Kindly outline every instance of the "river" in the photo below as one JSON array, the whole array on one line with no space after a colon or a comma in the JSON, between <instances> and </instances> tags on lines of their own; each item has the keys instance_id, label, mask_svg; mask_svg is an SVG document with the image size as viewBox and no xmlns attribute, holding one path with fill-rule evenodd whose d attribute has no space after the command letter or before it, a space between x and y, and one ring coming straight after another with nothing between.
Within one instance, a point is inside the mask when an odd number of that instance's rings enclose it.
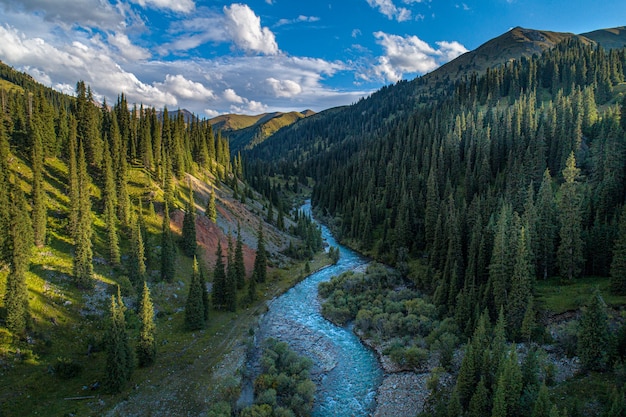
<instances>
[{"instance_id":1,"label":"river","mask_svg":"<svg viewBox=\"0 0 626 417\"><path fill-rule=\"evenodd\" d=\"M338 416L366 416L371 414L375 407L375 399L376 391L382 380L383 373L374 352L363 345L349 327L339 327L324 319L321 315L317 290L319 283L326 281L341 273L363 267L370 261L349 249L337 243L327 227L322 225L322 235L326 243L339 248L340 258L338 263L312 274L282 295L271 302L269 309L260 322L258 335L260 339L273 337L286 342L298 353L310 357L314 362L312 375L317 387L313 412L313 416L319 417ZM310 215L310 202L301 208Z\"/></svg>"}]
</instances>

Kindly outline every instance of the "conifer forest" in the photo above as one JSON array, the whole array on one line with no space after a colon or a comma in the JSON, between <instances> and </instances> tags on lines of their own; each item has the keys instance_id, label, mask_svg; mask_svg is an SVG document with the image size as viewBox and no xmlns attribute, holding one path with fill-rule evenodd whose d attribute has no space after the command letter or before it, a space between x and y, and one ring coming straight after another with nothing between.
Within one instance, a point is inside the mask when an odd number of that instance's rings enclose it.
<instances>
[{"instance_id":1,"label":"conifer forest","mask_svg":"<svg viewBox=\"0 0 626 417\"><path fill-rule=\"evenodd\" d=\"M294 121L263 139L241 144L242 134L233 142L209 121L182 111L131 103L121 91L115 102L96 102L90 86L78 79L72 96L41 85L4 62L0 68L0 415L106 415L315 416L316 395L324 395L322 365L298 349L298 334L260 340L263 317L273 300L312 274L341 263L344 246L368 257L367 267L339 274L318 286L321 316L362 340L378 359L382 372L380 387L372 387L376 404L365 415L460 417L625 416L626 404L626 48L610 49L573 35L540 53L505 60L479 71L464 63L385 87L351 105L329 109ZM320 225L325 225L342 247L328 246ZM388 388L392 378L402 378L404 391ZM320 356L333 354L319 345ZM410 409L393 408L394 401Z\"/></svg>"}]
</instances>

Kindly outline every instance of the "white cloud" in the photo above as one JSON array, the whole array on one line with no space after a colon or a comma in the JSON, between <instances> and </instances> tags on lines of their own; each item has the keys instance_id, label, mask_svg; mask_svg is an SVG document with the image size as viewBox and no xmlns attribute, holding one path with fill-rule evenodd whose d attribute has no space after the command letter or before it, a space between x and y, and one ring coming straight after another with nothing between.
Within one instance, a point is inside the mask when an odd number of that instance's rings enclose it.
<instances>
[{"instance_id":1,"label":"white cloud","mask_svg":"<svg viewBox=\"0 0 626 417\"><path fill-rule=\"evenodd\" d=\"M151 57L151 55L149 51L133 44L132 43L126 34L119 32L108 36L108 42L112 45L116 47L121 55L125 58L129 60L143 60Z\"/></svg>"},{"instance_id":2,"label":"white cloud","mask_svg":"<svg viewBox=\"0 0 626 417\"><path fill-rule=\"evenodd\" d=\"M315 16L307 16L301 15L294 19L281 19L277 22L275 26L282 26L292 24L309 22L310 23L316 22L320 20L320 18Z\"/></svg>"},{"instance_id":3,"label":"white cloud","mask_svg":"<svg viewBox=\"0 0 626 417\"><path fill-rule=\"evenodd\" d=\"M229 7L225 5L224 12L226 20L226 29L235 45L247 52L254 53L262 53L268 55L276 55L279 51L278 46L276 42L274 34L266 27L261 27L260 19L247 5L239 4L233 4Z\"/></svg>"},{"instance_id":4,"label":"white cloud","mask_svg":"<svg viewBox=\"0 0 626 417\"><path fill-rule=\"evenodd\" d=\"M405 8L401 7L397 7L393 2L393 0L367 0L368 4L373 8L377 8L379 12L386 16L391 20L395 19L399 22L407 21L411 19L411 11Z\"/></svg>"},{"instance_id":5,"label":"white cloud","mask_svg":"<svg viewBox=\"0 0 626 417\"><path fill-rule=\"evenodd\" d=\"M223 91L223 97L227 102L240 104L244 103L244 99L237 94L232 88L229 88Z\"/></svg>"},{"instance_id":6,"label":"white cloud","mask_svg":"<svg viewBox=\"0 0 626 417\"><path fill-rule=\"evenodd\" d=\"M150 7L158 9L163 9L181 13L189 13L195 9L195 4L193 0L131 0L143 7Z\"/></svg>"},{"instance_id":7,"label":"white cloud","mask_svg":"<svg viewBox=\"0 0 626 417\"><path fill-rule=\"evenodd\" d=\"M205 115L209 118L213 118L221 114L217 111L212 109L204 109L204 111Z\"/></svg>"},{"instance_id":8,"label":"white cloud","mask_svg":"<svg viewBox=\"0 0 626 417\"><path fill-rule=\"evenodd\" d=\"M465 47L456 41L452 42L442 41L436 43L439 49L434 48L416 36L408 36L404 37L385 33L380 31L374 33L378 43L383 47L385 54L378 58L378 63L374 68L374 73L379 77L389 81L397 81L401 79L405 73L414 73L423 74L431 71L454 58L467 51Z\"/></svg>"},{"instance_id":9,"label":"white cloud","mask_svg":"<svg viewBox=\"0 0 626 417\"><path fill-rule=\"evenodd\" d=\"M180 98L200 101L209 100L214 98L214 93L208 89L201 83L192 81L187 79L181 74L173 75L167 74L164 83L155 83L155 86L162 90Z\"/></svg>"},{"instance_id":10,"label":"white cloud","mask_svg":"<svg viewBox=\"0 0 626 417\"><path fill-rule=\"evenodd\" d=\"M274 92L277 97L283 97L290 98L296 96L302 92L302 87L296 82L292 80L285 80L281 81L275 78L271 77L266 79L266 81L270 86Z\"/></svg>"},{"instance_id":11,"label":"white cloud","mask_svg":"<svg viewBox=\"0 0 626 417\"><path fill-rule=\"evenodd\" d=\"M0 0L0 3L4 5L8 11L17 12L26 12L30 13L35 12L41 16L45 21L54 22L68 28L75 24L83 26L94 27L109 29L115 28L123 24L125 19L123 6L114 6L107 1L93 0L56 0L52 2L48 0Z\"/></svg>"},{"instance_id":12,"label":"white cloud","mask_svg":"<svg viewBox=\"0 0 626 417\"><path fill-rule=\"evenodd\" d=\"M355 38L361 35L362 33L360 29L353 29L351 35L354 39Z\"/></svg>"}]
</instances>

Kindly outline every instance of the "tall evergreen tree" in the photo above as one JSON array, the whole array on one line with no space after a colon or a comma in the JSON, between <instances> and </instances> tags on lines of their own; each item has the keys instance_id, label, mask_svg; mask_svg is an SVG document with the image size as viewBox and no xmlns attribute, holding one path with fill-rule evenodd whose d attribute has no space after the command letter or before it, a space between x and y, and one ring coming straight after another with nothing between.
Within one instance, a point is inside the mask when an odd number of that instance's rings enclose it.
<instances>
[{"instance_id":1,"label":"tall evergreen tree","mask_svg":"<svg viewBox=\"0 0 626 417\"><path fill-rule=\"evenodd\" d=\"M215 190L212 190L210 193L206 209L205 210L205 215L214 223L216 223L217 219L217 213L215 197Z\"/></svg>"},{"instance_id":2,"label":"tall evergreen tree","mask_svg":"<svg viewBox=\"0 0 626 417\"><path fill-rule=\"evenodd\" d=\"M151 365L155 361L157 349L156 338L156 326L154 320L154 310L148 286L145 280L144 282L139 305L138 314L140 321L140 328L139 337L137 345L137 356L139 366L143 367Z\"/></svg>"},{"instance_id":3,"label":"tall evergreen tree","mask_svg":"<svg viewBox=\"0 0 626 417\"><path fill-rule=\"evenodd\" d=\"M109 260L112 265L119 265L121 259L118 233L117 202L117 197L113 172L113 165L109 147L108 141L104 141L103 169L104 173L104 188L103 192L104 206L104 217L107 234L107 238L108 254Z\"/></svg>"},{"instance_id":4,"label":"tall evergreen tree","mask_svg":"<svg viewBox=\"0 0 626 417\"><path fill-rule=\"evenodd\" d=\"M196 254L197 246L196 236L195 215L195 204L192 186L190 182L189 192L189 196L183 220L182 231L182 245L183 251L186 255L191 257Z\"/></svg>"},{"instance_id":5,"label":"tall evergreen tree","mask_svg":"<svg viewBox=\"0 0 626 417\"><path fill-rule=\"evenodd\" d=\"M526 230L523 226L519 233L515 263L512 279L511 289L506 306L507 309L508 323L512 338L516 339L520 337L520 331L525 314L527 305L532 293L534 270L531 260L530 249L530 240Z\"/></svg>"},{"instance_id":6,"label":"tall evergreen tree","mask_svg":"<svg viewBox=\"0 0 626 417\"><path fill-rule=\"evenodd\" d=\"M607 364L609 354L608 349L610 342L610 333L608 325L608 317L606 311L606 306L598 290L596 290L589 300L584 310L580 323L578 335L578 353L583 369L588 370L599 371L604 370Z\"/></svg>"},{"instance_id":7,"label":"tall evergreen tree","mask_svg":"<svg viewBox=\"0 0 626 417\"><path fill-rule=\"evenodd\" d=\"M10 152L10 148L3 119L0 115L0 230L9 231L10 218L10 187L9 174L10 170L8 160ZM10 247L10 242L11 238L9 233L0 233L0 264L8 264L11 258Z\"/></svg>"},{"instance_id":8,"label":"tall evergreen tree","mask_svg":"<svg viewBox=\"0 0 626 417\"><path fill-rule=\"evenodd\" d=\"M30 312L26 280L26 273L29 267L33 232L26 202L23 192L18 184L11 184L9 209L10 219L8 233L10 256L10 267L6 283L6 288L4 296L4 304L6 312L5 322L8 329L15 335L22 335L28 326L30 319Z\"/></svg>"},{"instance_id":9,"label":"tall evergreen tree","mask_svg":"<svg viewBox=\"0 0 626 417\"><path fill-rule=\"evenodd\" d=\"M35 246L42 247L45 243L46 239L47 217L47 199L44 187L44 166L45 162L44 155L44 147L39 115L31 115L30 132L32 141L31 160L33 176L32 183L32 194L31 194L33 210L32 211L32 219L34 240Z\"/></svg>"},{"instance_id":10,"label":"tall evergreen tree","mask_svg":"<svg viewBox=\"0 0 626 417\"><path fill-rule=\"evenodd\" d=\"M112 393L117 393L122 391L127 383L130 379L134 366L134 360L133 353L130 347L125 318L125 307L119 294L119 286L118 288L118 297L111 296L110 312L105 339L106 359L104 382L104 386L106 390Z\"/></svg>"},{"instance_id":11,"label":"tall evergreen tree","mask_svg":"<svg viewBox=\"0 0 626 417\"><path fill-rule=\"evenodd\" d=\"M200 279L202 296L203 308L204 317L205 323L209 321L210 305L209 294L207 289L207 285L205 275L203 269L200 269Z\"/></svg>"},{"instance_id":12,"label":"tall evergreen tree","mask_svg":"<svg viewBox=\"0 0 626 417\"><path fill-rule=\"evenodd\" d=\"M216 253L216 260L213 274L212 303L215 308L220 309L224 309L226 306L226 291L227 279L223 260L223 256L221 243L218 239L218 243Z\"/></svg>"},{"instance_id":13,"label":"tall evergreen tree","mask_svg":"<svg viewBox=\"0 0 626 417\"><path fill-rule=\"evenodd\" d=\"M74 280L79 288L93 288L93 265L92 260L93 256L92 245L92 223L91 200L90 190L91 184L87 168L82 142L79 146L78 162L77 167L78 172L79 202L78 220L75 241L73 269Z\"/></svg>"},{"instance_id":14,"label":"tall evergreen tree","mask_svg":"<svg viewBox=\"0 0 626 417\"><path fill-rule=\"evenodd\" d=\"M76 128L77 130L77 123L75 117L71 114L69 125L68 152L68 163L69 177L68 182L69 210L68 216L69 220L68 225L68 230L71 237L75 241L78 230L78 226L80 207L80 196L78 166L78 145Z\"/></svg>"},{"instance_id":15,"label":"tall evergreen tree","mask_svg":"<svg viewBox=\"0 0 626 417\"><path fill-rule=\"evenodd\" d=\"M536 207L537 215L536 225L537 245L537 253L535 253L537 264L537 271L539 276L546 280L552 272L554 264L554 255L555 241L557 229L557 209L552 188L552 178L548 169L546 168L538 194Z\"/></svg>"},{"instance_id":16,"label":"tall evergreen tree","mask_svg":"<svg viewBox=\"0 0 626 417\"><path fill-rule=\"evenodd\" d=\"M176 249L170 227L169 207L167 201L164 203L164 210L162 226L161 241L161 279L164 281L171 282L174 277L175 269Z\"/></svg>"},{"instance_id":17,"label":"tall evergreen tree","mask_svg":"<svg viewBox=\"0 0 626 417\"><path fill-rule=\"evenodd\" d=\"M236 311L237 305L237 278L234 257L234 245L231 233L229 231L228 238L227 261L225 293L225 309L232 312Z\"/></svg>"},{"instance_id":18,"label":"tall evergreen tree","mask_svg":"<svg viewBox=\"0 0 626 417\"><path fill-rule=\"evenodd\" d=\"M263 228L262 223L259 223L259 227L257 235L257 248L253 272L254 279L256 283L263 283L266 281L267 273L267 254L265 249L265 245L263 233Z\"/></svg>"},{"instance_id":19,"label":"tall evergreen tree","mask_svg":"<svg viewBox=\"0 0 626 417\"><path fill-rule=\"evenodd\" d=\"M237 232L237 238L234 258L237 289L243 289L245 285L245 281L246 275L244 259L243 248L243 243L240 224L238 221Z\"/></svg>"},{"instance_id":20,"label":"tall evergreen tree","mask_svg":"<svg viewBox=\"0 0 626 417\"><path fill-rule=\"evenodd\" d=\"M560 186L558 205L561 227L559 231L560 243L557 254L560 275L564 278L570 280L580 275L584 261L583 254L581 199L580 185L577 180L581 169L576 167L576 162L573 151L567 159L566 166L563 171L564 183Z\"/></svg>"},{"instance_id":21,"label":"tall evergreen tree","mask_svg":"<svg viewBox=\"0 0 626 417\"><path fill-rule=\"evenodd\" d=\"M194 256L192 276L189 286L189 290L185 306L185 327L189 330L199 330L204 328L205 322L204 302L203 299L202 287L198 262Z\"/></svg>"},{"instance_id":22,"label":"tall evergreen tree","mask_svg":"<svg viewBox=\"0 0 626 417\"><path fill-rule=\"evenodd\" d=\"M610 287L612 292L616 294L626 294L626 204L622 208L618 224L618 235L613 247L613 256L610 271Z\"/></svg>"},{"instance_id":23,"label":"tall evergreen tree","mask_svg":"<svg viewBox=\"0 0 626 417\"><path fill-rule=\"evenodd\" d=\"M131 247L128 264L128 271L131 281L137 290L140 288L146 277L145 251L143 241L141 226L138 217L133 215L131 235Z\"/></svg>"}]
</instances>

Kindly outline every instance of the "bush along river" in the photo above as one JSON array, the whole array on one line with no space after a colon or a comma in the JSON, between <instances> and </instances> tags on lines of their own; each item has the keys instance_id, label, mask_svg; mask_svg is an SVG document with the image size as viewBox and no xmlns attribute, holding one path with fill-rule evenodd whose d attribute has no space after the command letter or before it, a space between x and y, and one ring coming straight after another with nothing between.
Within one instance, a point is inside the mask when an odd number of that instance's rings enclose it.
<instances>
[{"instance_id":1,"label":"bush along river","mask_svg":"<svg viewBox=\"0 0 626 417\"><path fill-rule=\"evenodd\" d=\"M339 247L340 258L337 264L325 268L312 274L285 293L271 302L266 313L260 321L256 337L256 349L258 355L262 341L270 337L286 342L299 354L311 358L314 364L311 373L312 378L317 386L313 411L313 416L367 416L374 412L376 392L383 378L383 373L375 353L364 345L352 331L351 327L338 327L322 317L320 303L318 297L318 285L344 272L362 268L370 261L355 252L337 243L328 229L322 225L322 237L330 246ZM301 208L310 215L310 202Z\"/></svg>"}]
</instances>

